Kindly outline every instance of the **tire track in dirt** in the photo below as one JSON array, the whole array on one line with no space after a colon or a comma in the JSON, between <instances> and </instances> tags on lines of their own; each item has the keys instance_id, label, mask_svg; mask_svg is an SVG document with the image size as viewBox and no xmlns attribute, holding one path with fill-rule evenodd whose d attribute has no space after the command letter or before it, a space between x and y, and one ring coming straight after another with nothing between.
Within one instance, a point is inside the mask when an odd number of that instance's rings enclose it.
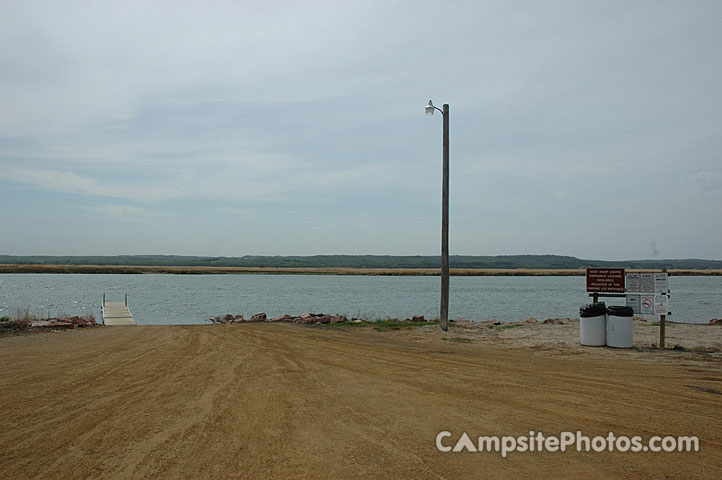
<instances>
[{"instance_id":1,"label":"tire track in dirt","mask_svg":"<svg viewBox=\"0 0 722 480\"><path fill-rule=\"evenodd\" d=\"M651 363L645 355L629 351L619 358L607 352L573 352L553 348L543 352L491 344L451 345L433 336L424 343L403 334L330 330L292 325L263 324L105 328L21 341L0 339L0 364L15 367L0 373L0 405L6 414L0 417L0 478L337 478L344 477L409 478L525 478L580 476L591 478L643 478L659 474L682 478L714 478L722 475L722 434L716 426L722 409L717 396L685 387L693 381L719 385L719 362ZM442 454L433 447L436 433L442 429L479 435L525 435L530 428L548 433L580 429L587 435L606 434L611 428L619 434L660 435L698 434L704 450L697 454L542 453L512 455L504 460L497 454Z\"/></svg>"}]
</instances>

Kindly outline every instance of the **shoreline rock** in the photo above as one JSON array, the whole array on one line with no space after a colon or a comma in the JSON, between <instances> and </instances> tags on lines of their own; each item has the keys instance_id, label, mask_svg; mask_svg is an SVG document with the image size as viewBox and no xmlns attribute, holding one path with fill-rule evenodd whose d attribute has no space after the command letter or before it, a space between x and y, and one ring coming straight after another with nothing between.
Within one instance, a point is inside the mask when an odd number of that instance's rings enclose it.
<instances>
[{"instance_id":1,"label":"shoreline rock","mask_svg":"<svg viewBox=\"0 0 722 480\"><path fill-rule=\"evenodd\" d=\"M93 327L98 325L93 315L88 315L84 316L57 317L42 319L32 317L15 320L11 320L0 323L0 329L13 330L42 329L69 329Z\"/></svg>"},{"instance_id":2,"label":"shoreline rock","mask_svg":"<svg viewBox=\"0 0 722 480\"><path fill-rule=\"evenodd\" d=\"M287 314L269 318L265 312L252 315L250 319L245 319L243 314L236 315L230 314L221 315L207 319L214 324L230 324L253 323L292 323L309 325L318 324L327 324L362 323L364 320L353 317L349 319L345 314L330 314L305 312L297 316ZM428 322L423 315L416 315L409 318L401 320L397 318L389 318L388 321L395 322Z\"/></svg>"},{"instance_id":3,"label":"shoreline rock","mask_svg":"<svg viewBox=\"0 0 722 480\"><path fill-rule=\"evenodd\" d=\"M370 321L354 317L350 318L343 314L331 314L306 312L296 315L286 314L270 318L264 311L253 315L247 320L242 314L236 315L230 314L220 315L207 320L213 323L222 324L263 323L291 323L307 325L319 324L323 325L332 324L356 324ZM548 318L542 321L530 317L520 319L514 322L504 322L494 318L476 321L463 318L451 319L449 321L463 325L488 325L497 326L507 324L530 325L568 325L576 319L565 317ZM424 315L415 315L408 318L387 318L387 322L399 323L412 322L427 322L432 325L433 320L426 319ZM722 324L722 318L710 320L710 324Z\"/></svg>"}]
</instances>

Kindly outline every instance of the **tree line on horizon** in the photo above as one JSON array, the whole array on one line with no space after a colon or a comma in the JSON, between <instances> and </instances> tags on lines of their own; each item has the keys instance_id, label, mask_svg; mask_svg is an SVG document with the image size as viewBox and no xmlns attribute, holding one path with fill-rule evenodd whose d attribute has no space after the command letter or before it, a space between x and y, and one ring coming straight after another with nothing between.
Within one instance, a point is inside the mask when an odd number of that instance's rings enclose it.
<instances>
[{"instance_id":1,"label":"tree line on horizon","mask_svg":"<svg viewBox=\"0 0 722 480\"><path fill-rule=\"evenodd\" d=\"M373 268L394 269L439 268L440 256L342 255L213 257L164 255L73 256L22 256L0 255L0 264L39 265L85 265L140 266L227 267L293 268ZM587 260L569 256L551 255L515 255L491 256L450 255L449 260L450 268L469 269L578 269L588 267L620 267L638 269L659 269L663 268L676 269L712 270L722 269L722 260L685 259L633 260L615 261Z\"/></svg>"}]
</instances>

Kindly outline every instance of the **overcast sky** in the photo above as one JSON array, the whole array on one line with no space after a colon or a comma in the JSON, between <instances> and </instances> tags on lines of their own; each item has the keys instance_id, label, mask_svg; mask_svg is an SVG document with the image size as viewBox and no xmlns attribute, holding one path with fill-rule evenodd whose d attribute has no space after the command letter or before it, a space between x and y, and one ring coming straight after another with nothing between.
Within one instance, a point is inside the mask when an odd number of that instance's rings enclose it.
<instances>
[{"instance_id":1,"label":"overcast sky","mask_svg":"<svg viewBox=\"0 0 722 480\"><path fill-rule=\"evenodd\" d=\"M452 255L559 254L598 259L722 258L722 1L309 1L21 1L0 0L0 254L98 255L131 254L221 255L406 254L438 255L440 245L442 117L423 115L426 102L451 104L450 250Z\"/></svg>"}]
</instances>

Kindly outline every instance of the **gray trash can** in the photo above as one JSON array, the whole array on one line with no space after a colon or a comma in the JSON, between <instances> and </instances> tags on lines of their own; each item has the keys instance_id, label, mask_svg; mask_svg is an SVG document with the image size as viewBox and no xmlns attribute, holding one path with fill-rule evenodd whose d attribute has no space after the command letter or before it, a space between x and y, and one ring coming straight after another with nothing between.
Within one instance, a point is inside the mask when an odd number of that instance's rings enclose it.
<instances>
[{"instance_id":1,"label":"gray trash can","mask_svg":"<svg viewBox=\"0 0 722 480\"><path fill-rule=\"evenodd\" d=\"M607 346L618 348L631 348L633 345L633 311L632 307L622 306L609 306L607 310L606 341Z\"/></svg>"},{"instance_id":2,"label":"gray trash can","mask_svg":"<svg viewBox=\"0 0 722 480\"><path fill-rule=\"evenodd\" d=\"M580 340L582 345L593 346L604 346L606 343L606 306L604 302L597 303L586 305L580 308Z\"/></svg>"}]
</instances>

